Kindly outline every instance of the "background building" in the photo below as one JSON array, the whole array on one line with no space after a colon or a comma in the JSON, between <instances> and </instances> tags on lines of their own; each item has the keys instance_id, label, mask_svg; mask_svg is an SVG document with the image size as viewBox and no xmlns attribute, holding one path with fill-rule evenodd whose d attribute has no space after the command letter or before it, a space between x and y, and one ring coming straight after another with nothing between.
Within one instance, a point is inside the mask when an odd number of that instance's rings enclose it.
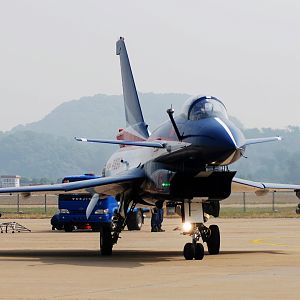
<instances>
[{"instance_id":1,"label":"background building","mask_svg":"<svg viewBox=\"0 0 300 300\"><path fill-rule=\"evenodd\" d=\"M21 176L17 175L1 175L0 178L0 187L19 187L20 185L20 180Z\"/></svg>"}]
</instances>

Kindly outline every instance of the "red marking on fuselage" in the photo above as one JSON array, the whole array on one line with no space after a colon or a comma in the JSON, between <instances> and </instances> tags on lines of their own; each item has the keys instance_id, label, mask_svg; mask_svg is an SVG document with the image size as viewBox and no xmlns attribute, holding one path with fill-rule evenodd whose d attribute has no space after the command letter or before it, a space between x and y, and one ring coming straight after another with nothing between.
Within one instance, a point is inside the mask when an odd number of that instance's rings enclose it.
<instances>
[{"instance_id":1,"label":"red marking on fuselage","mask_svg":"<svg viewBox=\"0 0 300 300\"><path fill-rule=\"evenodd\" d=\"M147 140L140 137L128 132L123 129L119 129L119 132L117 136L116 137L117 140L121 140L138 141L143 141ZM120 145L120 148L128 147L131 145Z\"/></svg>"}]
</instances>

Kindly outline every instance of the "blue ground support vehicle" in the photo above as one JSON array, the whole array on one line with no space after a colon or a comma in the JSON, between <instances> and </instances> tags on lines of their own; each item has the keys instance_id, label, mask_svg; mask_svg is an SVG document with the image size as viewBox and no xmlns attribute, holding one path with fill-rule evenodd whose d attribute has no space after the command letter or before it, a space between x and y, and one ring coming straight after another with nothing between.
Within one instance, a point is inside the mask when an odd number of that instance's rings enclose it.
<instances>
[{"instance_id":1,"label":"blue ground support vehicle","mask_svg":"<svg viewBox=\"0 0 300 300\"><path fill-rule=\"evenodd\" d=\"M66 232L70 232L76 229L90 229L94 231L100 231L102 226L110 226L112 217L118 208L118 202L113 196L109 196L103 199L99 200L88 220L86 217L86 209L91 199L92 195L88 193L79 193L77 194L60 194L58 197L58 207L59 211L52 217L51 221L52 229L63 230L63 228ZM128 216L127 225L128 230L140 230L144 220L144 213L150 210L146 209L135 208L132 213ZM72 176L68 176L63 179L63 182L71 182L89 179L97 178L101 177L90 174L84 174L86 175Z\"/></svg>"}]
</instances>

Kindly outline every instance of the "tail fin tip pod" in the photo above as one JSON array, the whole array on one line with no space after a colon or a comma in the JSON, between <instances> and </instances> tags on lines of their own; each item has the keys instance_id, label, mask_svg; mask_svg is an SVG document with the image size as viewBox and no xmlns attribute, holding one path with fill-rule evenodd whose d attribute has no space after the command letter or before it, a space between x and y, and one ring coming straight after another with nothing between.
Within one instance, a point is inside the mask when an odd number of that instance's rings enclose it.
<instances>
[{"instance_id":1,"label":"tail fin tip pod","mask_svg":"<svg viewBox=\"0 0 300 300\"><path fill-rule=\"evenodd\" d=\"M120 55L122 47L122 41L124 44L124 37L120 37L116 44L116 55Z\"/></svg>"},{"instance_id":2,"label":"tail fin tip pod","mask_svg":"<svg viewBox=\"0 0 300 300\"><path fill-rule=\"evenodd\" d=\"M148 127L144 121L144 120L138 96L130 64L125 44L123 36L116 42L116 54L120 56L121 73L123 90L124 103L125 107L126 125L128 127L136 133L138 138L145 139L149 138Z\"/></svg>"}]
</instances>

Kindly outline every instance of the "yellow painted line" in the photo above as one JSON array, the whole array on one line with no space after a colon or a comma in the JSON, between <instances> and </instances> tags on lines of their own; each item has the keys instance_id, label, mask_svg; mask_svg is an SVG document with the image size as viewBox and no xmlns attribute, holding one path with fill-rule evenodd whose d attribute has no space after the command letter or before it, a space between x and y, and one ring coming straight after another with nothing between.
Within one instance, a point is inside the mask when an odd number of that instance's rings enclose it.
<instances>
[{"instance_id":1,"label":"yellow painted line","mask_svg":"<svg viewBox=\"0 0 300 300\"><path fill-rule=\"evenodd\" d=\"M264 245L273 246L277 246L293 248L300 248L300 245L294 245L281 243L277 243L270 241L269 241L266 239L253 239L255 240L251 240L251 243L258 245ZM284 238L282 237L278 237L278 239Z\"/></svg>"}]
</instances>

